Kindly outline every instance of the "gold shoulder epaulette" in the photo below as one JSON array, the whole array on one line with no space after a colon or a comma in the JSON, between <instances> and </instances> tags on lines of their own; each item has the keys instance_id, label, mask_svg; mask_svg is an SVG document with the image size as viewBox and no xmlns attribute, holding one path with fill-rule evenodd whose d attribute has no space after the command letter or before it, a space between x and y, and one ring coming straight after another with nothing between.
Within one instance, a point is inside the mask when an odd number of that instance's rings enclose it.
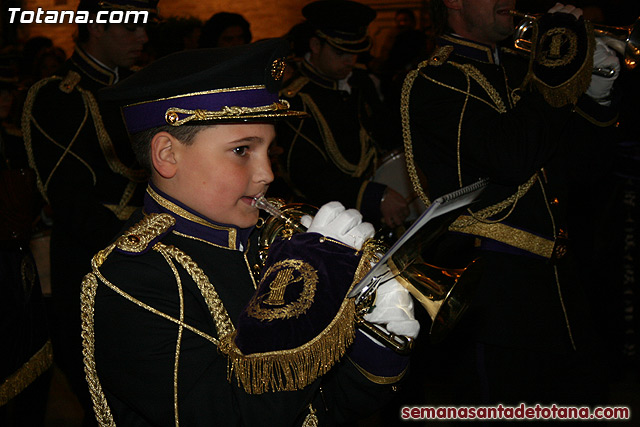
<instances>
[{"instance_id":1,"label":"gold shoulder epaulette","mask_svg":"<svg viewBox=\"0 0 640 427\"><path fill-rule=\"evenodd\" d=\"M285 88L281 90L281 94L289 98L293 97L310 81L308 77L301 76L297 78L290 84Z\"/></svg>"},{"instance_id":2,"label":"gold shoulder epaulette","mask_svg":"<svg viewBox=\"0 0 640 427\"><path fill-rule=\"evenodd\" d=\"M449 57L453 51L453 46L441 46L436 48L429 58L418 65L418 69L428 66L440 66L446 63Z\"/></svg>"},{"instance_id":3,"label":"gold shoulder epaulette","mask_svg":"<svg viewBox=\"0 0 640 427\"><path fill-rule=\"evenodd\" d=\"M65 93L70 93L81 80L80 74L74 71L69 71L67 75L63 78L59 85L60 90Z\"/></svg>"},{"instance_id":4,"label":"gold shoulder epaulette","mask_svg":"<svg viewBox=\"0 0 640 427\"><path fill-rule=\"evenodd\" d=\"M158 240L172 229L175 224L175 218L167 214L151 214L145 216L142 220L133 226L117 239L116 244L116 251L132 254L140 254L145 252Z\"/></svg>"}]
</instances>

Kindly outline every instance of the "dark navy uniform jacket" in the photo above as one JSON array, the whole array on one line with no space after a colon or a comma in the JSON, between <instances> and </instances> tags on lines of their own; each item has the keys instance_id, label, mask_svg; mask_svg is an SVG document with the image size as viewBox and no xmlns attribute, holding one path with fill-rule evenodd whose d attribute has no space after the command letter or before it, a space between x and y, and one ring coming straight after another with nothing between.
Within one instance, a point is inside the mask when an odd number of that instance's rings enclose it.
<instances>
[{"instance_id":1,"label":"dark navy uniform jacket","mask_svg":"<svg viewBox=\"0 0 640 427\"><path fill-rule=\"evenodd\" d=\"M254 294L256 286L251 270L256 258L256 242L254 230L214 223L151 186L147 189L144 210L137 212L128 224L130 228L111 245L94 257L92 273L86 276L83 285L83 331L85 363L99 421L127 425L200 425L252 425L279 426L300 425L313 409L323 425L347 422L374 410L391 395L392 386L403 376L408 360L360 335L350 352L327 374L300 390L249 395L239 386L235 378L228 379L228 359L218 348L219 338L233 331L242 310Z\"/></svg>"},{"instance_id":2,"label":"dark navy uniform jacket","mask_svg":"<svg viewBox=\"0 0 640 427\"><path fill-rule=\"evenodd\" d=\"M376 224L380 221L380 201L386 186L368 180L383 150L397 148L400 144L399 126L394 126L388 113L382 105L372 81L365 70L355 69L348 82L351 87L351 93L339 87L338 82L321 75L306 61L302 61L299 72L281 92L282 96L290 102L292 109L309 113L310 117L299 123L284 123L278 130L278 142L284 149L281 159L284 172L290 184L297 194L309 203L319 206L333 200L339 201L349 208L355 208L361 211L366 221Z\"/></svg>"},{"instance_id":3,"label":"dark navy uniform jacket","mask_svg":"<svg viewBox=\"0 0 640 427\"><path fill-rule=\"evenodd\" d=\"M0 339L4 346L0 354L0 406L4 405L19 394L52 365L53 358L44 303L35 262L29 246L29 241L39 202L33 171L29 169L20 133L10 127L5 127L3 123L0 128Z\"/></svg>"},{"instance_id":4,"label":"dark navy uniform jacket","mask_svg":"<svg viewBox=\"0 0 640 427\"><path fill-rule=\"evenodd\" d=\"M77 283L86 272L92 255L106 245L120 229L128 217L141 203L147 175L136 164L128 135L118 108L97 103L97 91L131 74L128 70L120 68L119 75L101 65L78 46L73 55L55 75L35 83L27 96L23 118L24 138L31 166L36 170L39 189L53 209L55 219L52 234L52 279L55 295L70 294L76 299L78 288L69 283Z\"/></svg>"},{"instance_id":5,"label":"dark navy uniform jacket","mask_svg":"<svg viewBox=\"0 0 640 427\"><path fill-rule=\"evenodd\" d=\"M543 349L564 352L576 344L577 320L571 312L581 293L565 275L570 255L556 263L565 251L564 237L571 237L567 215L568 199L572 186L586 186L605 167L610 146L606 133L616 116L583 95L575 106L551 107L540 94L518 89L528 65L521 58L493 51L490 47L451 35L443 35L433 55L406 78L403 94L403 127L410 137L404 140L407 158L426 178L426 183L419 180L413 171L414 186L426 202L483 178L490 178L490 184L478 203L451 226L450 240L439 248L443 262L463 264L479 254L486 260L485 273L466 321L475 332L476 340L496 345L528 349Z\"/></svg>"}]
</instances>

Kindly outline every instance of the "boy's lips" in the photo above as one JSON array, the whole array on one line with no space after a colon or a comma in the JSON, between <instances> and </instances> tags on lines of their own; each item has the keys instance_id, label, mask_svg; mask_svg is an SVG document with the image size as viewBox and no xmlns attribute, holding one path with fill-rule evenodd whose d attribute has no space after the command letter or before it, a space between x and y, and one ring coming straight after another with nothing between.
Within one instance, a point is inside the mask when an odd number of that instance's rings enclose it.
<instances>
[{"instance_id":1,"label":"boy's lips","mask_svg":"<svg viewBox=\"0 0 640 427\"><path fill-rule=\"evenodd\" d=\"M243 196L242 199L246 202L250 204L251 206L255 206L255 202L258 198L262 197L264 193L260 192L262 193L257 193L256 195L252 196Z\"/></svg>"}]
</instances>

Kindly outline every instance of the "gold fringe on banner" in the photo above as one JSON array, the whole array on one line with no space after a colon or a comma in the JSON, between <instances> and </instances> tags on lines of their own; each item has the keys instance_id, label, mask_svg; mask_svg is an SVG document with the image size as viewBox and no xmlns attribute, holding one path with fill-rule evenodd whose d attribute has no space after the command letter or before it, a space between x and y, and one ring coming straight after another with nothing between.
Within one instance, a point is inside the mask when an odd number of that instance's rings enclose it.
<instances>
[{"instance_id":1,"label":"gold fringe on banner","mask_svg":"<svg viewBox=\"0 0 640 427\"><path fill-rule=\"evenodd\" d=\"M348 348L353 342L355 334L355 304L353 299L346 299L343 303L338 314L328 326L315 338L302 346L291 349L246 355L242 354L233 341L235 333L228 337L220 343L219 349L229 357L228 368L228 380L235 374L239 384L248 394L260 394L270 391L292 391L302 389L330 370L333 365L340 360Z\"/></svg>"},{"instance_id":2,"label":"gold fringe on banner","mask_svg":"<svg viewBox=\"0 0 640 427\"><path fill-rule=\"evenodd\" d=\"M228 357L228 381L235 375L239 384L248 394L260 394L271 391L293 391L302 389L326 373L342 358L354 339L356 314L355 298L345 298L337 314L328 326L310 341L297 348L245 355L239 350L234 341L237 331L224 337L219 344L219 350ZM363 247L363 253L351 285L345 295L366 275L382 250L381 243L370 239Z\"/></svg>"}]
</instances>

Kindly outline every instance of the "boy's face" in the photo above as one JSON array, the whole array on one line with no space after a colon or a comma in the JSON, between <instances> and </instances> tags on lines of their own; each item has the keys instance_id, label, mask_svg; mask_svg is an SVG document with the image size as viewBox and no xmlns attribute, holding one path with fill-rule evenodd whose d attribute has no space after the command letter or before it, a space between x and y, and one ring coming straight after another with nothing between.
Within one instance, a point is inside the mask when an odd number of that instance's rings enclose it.
<instances>
[{"instance_id":1,"label":"boy's face","mask_svg":"<svg viewBox=\"0 0 640 427\"><path fill-rule=\"evenodd\" d=\"M171 194L176 198L201 214L216 222L245 228L255 225L258 219L258 209L252 206L253 198L266 193L268 186L274 180L269 155L269 148L275 137L275 129L273 124L226 124L209 127L199 132L190 145L180 144L175 148L178 165L174 190L180 194Z\"/></svg>"},{"instance_id":2,"label":"boy's face","mask_svg":"<svg viewBox=\"0 0 640 427\"><path fill-rule=\"evenodd\" d=\"M131 67L142 54L143 48L148 39L145 27L141 25L127 24L110 24L106 28L102 26L100 31L95 53L98 60L102 61L107 66L113 68L117 66L126 68Z\"/></svg>"},{"instance_id":3,"label":"boy's face","mask_svg":"<svg viewBox=\"0 0 640 427\"><path fill-rule=\"evenodd\" d=\"M353 70L357 62L358 55L340 50L332 46L327 42L323 42L316 38L317 42L310 42L311 54L310 61L321 73L330 78L337 80L345 79Z\"/></svg>"}]
</instances>

